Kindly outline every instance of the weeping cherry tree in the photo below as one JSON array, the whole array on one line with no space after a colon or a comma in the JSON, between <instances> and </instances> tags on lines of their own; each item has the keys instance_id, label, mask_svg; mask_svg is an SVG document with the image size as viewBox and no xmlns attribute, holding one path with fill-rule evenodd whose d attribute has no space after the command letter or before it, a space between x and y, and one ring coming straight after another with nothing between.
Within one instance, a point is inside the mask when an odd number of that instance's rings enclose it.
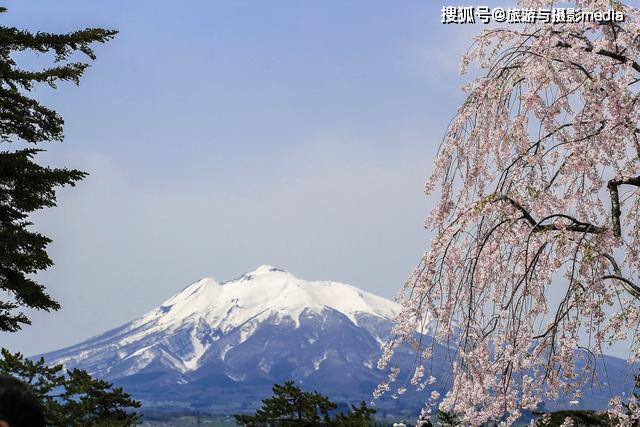
<instances>
[{"instance_id":1,"label":"weeping cherry tree","mask_svg":"<svg viewBox=\"0 0 640 427\"><path fill-rule=\"evenodd\" d=\"M609 343L629 342L631 361L640 355L640 197L640 10L606 0L577 0L574 6L586 11L617 9L625 14L625 22L537 23L487 29L478 35L462 61L463 73L470 64L478 63L482 75L464 87L468 95L446 133L425 190L440 196L426 223L435 233L429 247L399 296L404 309L397 318L392 341L387 345L379 364L392 372L378 391L390 390L400 371L389 364L395 347L405 342L414 345L421 361L407 377L420 389L438 375L428 371L431 349L420 344L417 333L429 323L437 326L435 341L454 347L452 386L439 404L441 410L460 414L464 423L474 425L493 420L513 424L524 409L535 409L543 401L566 397L579 400L584 389L605 381L595 370ZM518 6L524 8L552 7L549 1L525 0ZM611 415L621 417L622 399L612 398Z\"/></svg>"}]
</instances>

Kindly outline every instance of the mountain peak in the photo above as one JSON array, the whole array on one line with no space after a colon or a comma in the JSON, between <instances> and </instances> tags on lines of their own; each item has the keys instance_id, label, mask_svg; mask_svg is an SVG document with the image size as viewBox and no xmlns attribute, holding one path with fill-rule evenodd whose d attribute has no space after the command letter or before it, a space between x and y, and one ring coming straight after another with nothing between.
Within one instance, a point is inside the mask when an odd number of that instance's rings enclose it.
<instances>
[{"instance_id":1,"label":"mountain peak","mask_svg":"<svg viewBox=\"0 0 640 427\"><path fill-rule=\"evenodd\" d=\"M246 274L252 275L256 275L272 273L277 272L282 272L286 273L287 271L283 269L267 264L263 264L253 271Z\"/></svg>"},{"instance_id":2,"label":"mountain peak","mask_svg":"<svg viewBox=\"0 0 640 427\"><path fill-rule=\"evenodd\" d=\"M244 282L248 282L253 280L257 278L261 278L263 283L264 281L267 286L270 282L271 284L275 278L274 276L282 275L283 274L289 277L294 278L294 276L286 270L278 268L268 264L265 264L250 272L245 273L238 279L231 280L225 283L225 285L234 283L238 281Z\"/></svg>"},{"instance_id":3,"label":"mountain peak","mask_svg":"<svg viewBox=\"0 0 640 427\"><path fill-rule=\"evenodd\" d=\"M228 349L241 344L252 336L261 325L274 324L278 325L287 324L297 330L309 318L325 319L332 316L336 316L355 327L359 327L362 317L390 322L400 310L396 303L345 284L332 281L306 281L271 265L262 265L252 272L222 284L211 278L200 279L164 302L158 307L118 329L117 336L108 336L115 348L132 350L121 352L123 360L135 356L140 363L126 369L129 375L147 366L157 358L170 360L169 364L181 372L190 372L201 366L209 348L224 337L230 348L218 350L223 361ZM174 336L181 336L180 346L186 345L186 350L180 350L181 356L176 359L174 353L178 348L164 346ZM70 359L62 357L60 361L66 364ZM78 361L90 356L80 354ZM98 338L104 342L107 336ZM150 337L166 337L159 340ZM230 339L237 334L238 338Z\"/></svg>"}]
</instances>

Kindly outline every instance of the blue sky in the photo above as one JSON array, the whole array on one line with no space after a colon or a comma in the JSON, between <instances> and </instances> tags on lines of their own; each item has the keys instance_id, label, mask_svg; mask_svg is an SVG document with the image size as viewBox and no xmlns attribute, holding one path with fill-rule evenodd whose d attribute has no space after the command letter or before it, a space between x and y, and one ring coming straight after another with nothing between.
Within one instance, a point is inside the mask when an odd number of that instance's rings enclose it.
<instances>
[{"instance_id":1,"label":"blue sky","mask_svg":"<svg viewBox=\"0 0 640 427\"><path fill-rule=\"evenodd\" d=\"M77 167L92 174L80 186L59 192L59 207L35 215L37 228L54 239L49 251L57 265L38 276L63 306L59 313L34 313L33 324L17 334L2 336L4 346L30 354L53 350L115 327L149 310L191 282L206 276L225 281L266 263L282 267L303 278L342 281L390 298L397 292L426 247L429 235L421 226L431 204L422 191L441 137L462 98L458 61L478 27L441 25L439 2L426 1L219 1L156 2L150 1L9 0L3 24L57 33L96 25L121 31L116 40L97 48L98 57L79 87L63 85L55 91L39 87L35 96L61 113L66 121L66 141L48 144L43 163ZM29 67L45 58L26 58Z\"/></svg>"}]
</instances>

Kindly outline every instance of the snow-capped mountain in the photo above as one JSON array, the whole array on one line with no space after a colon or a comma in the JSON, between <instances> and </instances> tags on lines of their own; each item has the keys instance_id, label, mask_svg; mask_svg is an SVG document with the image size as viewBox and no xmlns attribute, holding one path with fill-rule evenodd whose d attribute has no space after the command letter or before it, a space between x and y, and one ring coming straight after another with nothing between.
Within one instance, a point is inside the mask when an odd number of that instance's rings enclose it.
<instances>
[{"instance_id":1,"label":"snow-capped mountain","mask_svg":"<svg viewBox=\"0 0 640 427\"><path fill-rule=\"evenodd\" d=\"M129 323L71 347L42 355L50 363L62 363L68 368L78 367L124 387L148 408L177 409L189 408L225 414L247 411L258 406L261 399L270 395L272 384L294 379L303 389L320 391L338 402L356 403L361 400L371 400L372 391L388 374L376 368L382 345L389 337L393 319L400 309L398 304L349 285L330 281L305 281L281 269L265 265L225 284L209 278L195 282L154 309ZM447 391L452 351L431 341L431 332L429 328L421 338L423 346L433 345L434 355L428 367L439 380L419 393L406 379L399 379L383 400L376 402L379 413L417 415L433 389L443 394ZM621 359L606 356L608 383L605 388L586 392L581 407L605 408L611 395L629 390L629 366ZM415 360L413 349L400 347L392 363L401 368L410 378ZM407 392L399 400L393 391L406 388Z\"/></svg>"},{"instance_id":2,"label":"snow-capped mountain","mask_svg":"<svg viewBox=\"0 0 640 427\"><path fill-rule=\"evenodd\" d=\"M74 346L44 355L46 361L85 369L97 376L126 386L149 405L199 405L224 411L237 410L254 404L267 395L273 383L293 379L307 387L350 401L370 399L371 393L384 374L376 368L381 346L388 337L392 320L399 310L398 304L349 285L330 281L305 281L284 270L264 265L253 271L226 283L207 278L195 282L154 309L131 322Z\"/></svg>"}]
</instances>

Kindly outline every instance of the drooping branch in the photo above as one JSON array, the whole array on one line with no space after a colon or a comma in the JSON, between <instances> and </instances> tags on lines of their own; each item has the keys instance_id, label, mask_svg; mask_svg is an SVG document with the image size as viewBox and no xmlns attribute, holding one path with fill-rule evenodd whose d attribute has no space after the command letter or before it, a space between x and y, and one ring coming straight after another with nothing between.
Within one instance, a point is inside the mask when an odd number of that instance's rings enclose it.
<instances>
[{"instance_id":1,"label":"drooping branch","mask_svg":"<svg viewBox=\"0 0 640 427\"><path fill-rule=\"evenodd\" d=\"M607 275L602 278L605 279L614 279L620 281L627 292L637 299L640 299L640 287L639 287L629 280L623 277L616 275Z\"/></svg>"},{"instance_id":2,"label":"drooping branch","mask_svg":"<svg viewBox=\"0 0 640 427\"><path fill-rule=\"evenodd\" d=\"M565 214L555 214L547 216L539 221L535 220L528 210L527 210L519 203L510 197L505 195L499 197L495 200L502 201L506 201L519 211L524 219L532 226L532 232L558 231L562 230L582 233L597 234L603 233L606 229L606 228L577 220L577 219ZM562 226L555 224L542 224L543 222L553 218L564 218L570 220L572 223L566 226Z\"/></svg>"},{"instance_id":3,"label":"drooping branch","mask_svg":"<svg viewBox=\"0 0 640 427\"><path fill-rule=\"evenodd\" d=\"M617 60L624 64L630 63L632 67L637 71L640 72L640 64L633 60L621 54L609 51L602 49L598 49L595 53ZM586 51L591 53L592 49L588 48L587 47Z\"/></svg>"},{"instance_id":4,"label":"drooping branch","mask_svg":"<svg viewBox=\"0 0 640 427\"><path fill-rule=\"evenodd\" d=\"M621 269L618 264L614 257L608 254L604 254L605 258L610 262L615 273L614 275L607 275L603 277L604 280L609 279L614 279L620 281L627 292L628 292L633 296L638 299L640 299L640 288L628 279L624 278Z\"/></svg>"}]
</instances>

